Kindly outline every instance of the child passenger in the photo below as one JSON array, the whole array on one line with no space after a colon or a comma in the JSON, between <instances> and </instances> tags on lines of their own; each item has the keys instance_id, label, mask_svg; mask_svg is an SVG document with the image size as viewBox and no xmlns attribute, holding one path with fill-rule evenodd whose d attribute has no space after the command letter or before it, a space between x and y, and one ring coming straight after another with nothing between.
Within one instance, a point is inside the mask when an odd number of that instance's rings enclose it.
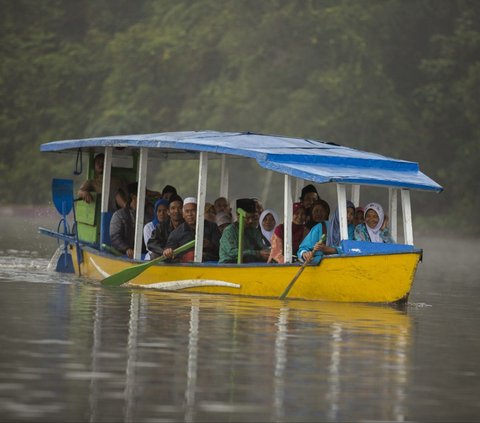
<instances>
[{"instance_id":1,"label":"child passenger","mask_svg":"<svg viewBox=\"0 0 480 423\"><path fill-rule=\"evenodd\" d=\"M377 203L370 203L365 206L365 211L364 216L365 222L356 226L354 236L356 241L363 241L383 243L395 243L391 235L387 226L388 218L384 213L382 206Z\"/></svg>"}]
</instances>

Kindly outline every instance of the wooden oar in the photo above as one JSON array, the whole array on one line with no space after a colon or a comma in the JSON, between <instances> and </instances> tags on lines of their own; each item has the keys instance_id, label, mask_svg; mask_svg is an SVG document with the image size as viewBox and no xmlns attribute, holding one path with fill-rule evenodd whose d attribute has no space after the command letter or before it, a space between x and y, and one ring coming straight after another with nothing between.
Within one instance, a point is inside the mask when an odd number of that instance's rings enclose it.
<instances>
[{"instance_id":1,"label":"wooden oar","mask_svg":"<svg viewBox=\"0 0 480 423\"><path fill-rule=\"evenodd\" d=\"M305 260L305 261L292 280L286 288L279 298L281 299L279 300L284 300L293 286L296 281L300 276L307 265L313 258L313 254L312 256L309 260ZM324 243L326 238L325 234L322 234L320 241L322 243Z\"/></svg>"},{"instance_id":2,"label":"wooden oar","mask_svg":"<svg viewBox=\"0 0 480 423\"><path fill-rule=\"evenodd\" d=\"M288 294L290 290L296 281L302 273L305 268L310 261L311 260L306 260L302 265L292 280L286 288L279 298L281 299L279 300L284 300Z\"/></svg>"},{"instance_id":3,"label":"wooden oar","mask_svg":"<svg viewBox=\"0 0 480 423\"><path fill-rule=\"evenodd\" d=\"M163 255L155 259L135 266L130 267L119 272L115 274L109 276L101 281L101 285L112 286L118 286L123 284L129 281L139 275L154 264L164 261L167 258ZM195 245L195 240L193 240L179 247L173 251L173 255L177 255L191 248Z\"/></svg>"}]
</instances>

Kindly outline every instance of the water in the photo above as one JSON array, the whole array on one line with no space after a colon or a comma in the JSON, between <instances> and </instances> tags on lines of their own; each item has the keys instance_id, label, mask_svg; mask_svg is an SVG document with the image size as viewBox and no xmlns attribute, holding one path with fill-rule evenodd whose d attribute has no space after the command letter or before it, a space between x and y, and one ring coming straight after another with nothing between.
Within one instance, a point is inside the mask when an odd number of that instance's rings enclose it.
<instances>
[{"instance_id":1,"label":"water","mask_svg":"<svg viewBox=\"0 0 480 423\"><path fill-rule=\"evenodd\" d=\"M408 305L401 310L386 306L267 300L246 298L154 292L127 288L103 288L86 280L47 271L49 260L57 241L35 235L37 224L51 223L49 216L36 215L27 219L17 213L13 216L0 216L0 317L0 421L100 422L105 421L151 422L178 421L240 422L245 421L477 421L480 414L480 340L479 336L480 256L477 240L418 239L425 252Z\"/></svg>"}]
</instances>

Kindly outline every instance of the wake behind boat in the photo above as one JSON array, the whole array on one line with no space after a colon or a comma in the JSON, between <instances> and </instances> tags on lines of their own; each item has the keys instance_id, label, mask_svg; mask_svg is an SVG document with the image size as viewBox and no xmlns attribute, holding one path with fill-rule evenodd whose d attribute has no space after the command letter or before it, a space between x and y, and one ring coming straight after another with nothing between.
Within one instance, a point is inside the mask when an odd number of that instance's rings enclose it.
<instances>
[{"instance_id":1,"label":"wake behind boat","mask_svg":"<svg viewBox=\"0 0 480 423\"><path fill-rule=\"evenodd\" d=\"M406 301L423 251L414 245L410 196L410 190L418 190L440 192L443 188L421 172L417 163L394 159L333 144L314 140L255 134L202 131L119 136L49 142L41 146L41 152L77 154L77 159L83 153L88 154L91 169L95 153L105 153L102 193L110 192L111 176L120 174L138 182L137 205L145 204L147 162L196 158L199 162L195 248L193 262L180 264L163 262L152 265L130 281L131 285L167 290L280 298L294 278L299 277L288 291L288 299L384 303ZM202 262L203 232L204 213L209 161L221 160L220 189L219 196L228 197L228 159L238 157L254 159L260 167L284 175L284 215L285 229L284 250L285 264L249 263L223 263ZM91 204L73 199L73 180L54 180L52 187L55 206L63 218L57 231L41 228L40 233L55 237L63 242L64 249L57 262L57 270L71 272L100 280L142 263L141 258L144 213L143 206L136 209L134 259L115 255L110 247L109 226L112 214L109 210L109 197L98 195ZM293 261L291 221L293 200L306 182L336 185L341 241L341 254L325 255L319 265L307 265L299 272L301 264ZM351 187L350 198L355 205L359 204L361 186L374 186L388 189L390 225L395 244L387 244L348 240L346 207L347 197L347 186ZM398 196L400 196L403 221L403 243L398 243L397 212ZM73 215L72 230L67 223L67 217ZM119 163L129 163L122 167Z\"/></svg>"}]
</instances>

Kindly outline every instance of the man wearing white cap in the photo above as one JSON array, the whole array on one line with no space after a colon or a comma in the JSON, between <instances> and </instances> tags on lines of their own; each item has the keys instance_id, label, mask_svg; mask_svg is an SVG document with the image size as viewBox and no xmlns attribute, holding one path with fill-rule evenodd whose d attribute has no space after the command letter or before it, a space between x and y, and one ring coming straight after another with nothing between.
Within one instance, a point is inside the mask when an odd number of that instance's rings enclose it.
<instances>
[{"instance_id":1,"label":"man wearing white cap","mask_svg":"<svg viewBox=\"0 0 480 423\"><path fill-rule=\"evenodd\" d=\"M184 199L182 213L184 222L171 232L168 238L163 254L168 258L173 259L173 250L185 244L190 241L195 239L197 205L197 201L195 197L188 197ZM218 253L220 237L220 231L215 223L204 220L203 261L218 261ZM175 257L175 261L186 262L191 262L194 258L194 247Z\"/></svg>"}]
</instances>

